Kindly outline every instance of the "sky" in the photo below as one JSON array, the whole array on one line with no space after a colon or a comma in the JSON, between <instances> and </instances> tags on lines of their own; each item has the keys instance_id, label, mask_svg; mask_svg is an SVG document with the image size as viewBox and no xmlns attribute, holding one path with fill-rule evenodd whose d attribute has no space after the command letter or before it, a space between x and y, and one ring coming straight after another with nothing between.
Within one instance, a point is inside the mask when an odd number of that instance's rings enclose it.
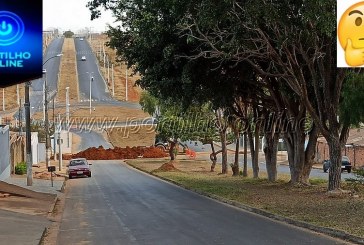
<instances>
[{"instance_id":1,"label":"sky","mask_svg":"<svg viewBox=\"0 0 364 245\"><path fill-rule=\"evenodd\" d=\"M43 29L48 30L51 28L58 28L61 32L65 31L70 30L76 33L82 29L91 27L93 32L98 32L105 31L106 25L108 23L115 26L114 19L109 11L108 12L104 11L102 13L101 18L91 21L90 18L91 14L88 8L86 7L88 0L43 0Z\"/></svg>"}]
</instances>

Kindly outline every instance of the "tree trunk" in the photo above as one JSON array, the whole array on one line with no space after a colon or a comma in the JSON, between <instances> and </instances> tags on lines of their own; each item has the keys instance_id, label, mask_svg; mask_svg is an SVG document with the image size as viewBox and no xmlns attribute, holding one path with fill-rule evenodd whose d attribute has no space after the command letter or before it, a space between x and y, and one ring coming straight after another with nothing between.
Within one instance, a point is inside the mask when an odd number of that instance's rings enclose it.
<instances>
[{"instance_id":1,"label":"tree trunk","mask_svg":"<svg viewBox=\"0 0 364 245\"><path fill-rule=\"evenodd\" d=\"M212 140L210 144L211 145L212 153L210 155L210 159L212 162L211 166L211 170L209 171L214 172L217 160L216 154L213 142Z\"/></svg>"},{"instance_id":2,"label":"tree trunk","mask_svg":"<svg viewBox=\"0 0 364 245\"><path fill-rule=\"evenodd\" d=\"M285 140L286 142L289 159L289 165L290 169L291 177L290 183L295 184L302 184L301 179L305 161L305 135L303 131L304 130L300 130L296 129L295 131L286 132Z\"/></svg>"},{"instance_id":3,"label":"tree trunk","mask_svg":"<svg viewBox=\"0 0 364 245\"><path fill-rule=\"evenodd\" d=\"M248 135L250 146L250 150L252 159L253 177L254 178L259 178L259 164L258 160L259 154L259 130L257 124L255 129L254 136L250 129L248 131ZM254 143L255 141L255 145Z\"/></svg>"},{"instance_id":4,"label":"tree trunk","mask_svg":"<svg viewBox=\"0 0 364 245\"><path fill-rule=\"evenodd\" d=\"M328 191L336 191L340 189L341 185L341 166L342 162L341 147L339 137L333 137L328 140L329 152L331 164L329 171L329 180Z\"/></svg>"},{"instance_id":5,"label":"tree trunk","mask_svg":"<svg viewBox=\"0 0 364 245\"><path fill-rule=\"evenodd\" d=\"M274 133L273 137L271 132L270 132L266 134L265 135L266 143L264 149L266 164L267 171L268 177L268 181L273 182L277 181L277 155L278 147L279 135L275 133Z\"/></svg>"},{"instance_id":6,"label":"tree trunk","mask_svg":"<svg viewBox=\"0 0 364 245\"><path fill-rule=\"evenodd\" d=\"M170 154L171 161L174 161L176 157L175 151L176 145L176 141L174 140L175 141L170 141L169 156Z\"/></svg>"},{"instance_id":7,"label":"tree trunk","mask_svg":"<svg viewBox=\"0 0 364 245\"><path fill-rule=\"evenodd\" d=\"M221 128L220 133L222 156L222 174L227 174L228 172L227 154L227 142L226 129L222 129Z\"/></svg>"},{"instance_id":8,"label":"tree trunk","mask_svg":"<svg viewBox=\"0 0 364 245\"><path fill-rule=\"evenodd\" d=\"M247 134L248 133L244 132L244 157L243 172L243 177L247 177L248 176L247 165L247 145L248 143Z\"/></svg>"},{"instance_id":9,"label":"tree trunk","mask_svg":"<svg viewBox=\"0 0 364 245\"><path fill-rule=\"evenodd\" d=\"M233 176L239 176L239 151L240 147L239 136L239 132L236 136L236 145L235 154L234 163L232 167Z\"/></svg>"},{"instance_id":10,"label":"tree trunk","mask_svg":"<svg viewBox=\"0 0 364 245\"><path fill-rule=\"evenodd\" d=\"M316 149L318 134L318 130L315 124L313 124L313 126L309 134L309 137L305 151L305 160L304 165L301 176L301 182L306 185L310 185L309 178L312 167L314 163L314 160Z\"/></svg>"},{"instance_id":11,"label":"tree trunk","mask_svg":"<svg viewBox=\"0 0 364 245\"><path fill-rule=\"evenodd\" d=\"M289 165L290 169L291 177L290 183L294 184L298 184L309 185L309 177L314 161L315 150L317 141L318 128L313 123L313 127L309 133L309 137L306 148L305 145L305 135L304 130L300 128L296 128L296 130L287 132L285 133L284 137L287 149Z\"/></svg>"}]
</instances>

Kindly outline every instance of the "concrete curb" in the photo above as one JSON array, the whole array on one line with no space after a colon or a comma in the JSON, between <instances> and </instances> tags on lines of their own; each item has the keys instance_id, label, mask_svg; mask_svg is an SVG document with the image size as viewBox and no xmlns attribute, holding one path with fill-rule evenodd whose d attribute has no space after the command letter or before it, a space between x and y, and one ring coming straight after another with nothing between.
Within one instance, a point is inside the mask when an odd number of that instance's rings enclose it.
<instances>
[{"instance_id":1,"label":"concrete curb","mask_svg":"<svg viewBox=\"0 0 364 245\"><path fill-rule=\"evenodd\" d=\"M48 227L45 227L44 231L43 232L39 242L38 245L44 245L44 239L46 235L48 232Z\"/></svg>"},{"instance_id":2,"label":"concrete curb","mask_svg":"<svg viewBox=\"0 0 364 245\"><path fill-rule=\"evenodd\" d=\"M66 181L68 178L68 176L66 176L61 188L61 192L64 193L66 186Z\"/></svg>"},{"instance_id":3,"label":"concrete curb","mask_svg":"<svg viewBox=\"0 0 364 245\"><path fill-rule=\"evenodd\" d=\"M48 215L52 213L53 213L54 209L58 199L58 196L56 195L53 202L48 211Z\"/></svg>"},{"instance_id":4,"label":"concrete curb","mask_svg":"<svg viewBox=\"0 0 364 245\"><path fill-rule=\"evenodd\" d=\"M47 219L51 220L51 216L54 211L55 208L57 203L59 202L59 199L57 195L56 195L54 200L48 211ZM38 245L44 245L44 239L46 236L48 232L49 228L52 224L47 227L45 227L40 239ZM64 193L66 186L66 177L65 180L64 180L61 188L61 192Z\"/></svg>"},{"instance_id":5,"label":"concrete curb","mask_svg":"<svg viewBox=\"0 0 364 245\"><path fill-rule=\"evenodd\" d=\"M241 209L250 212L278 221L293 225L298 227L307 229L316 232L328 235L329 236L358 244L364 244L364 238L357 236L349 234L343 231L325 227L315 225L305 222L296 220L278 215L244 204L234 201L220 197L216 195L207 193L202 191L187 187L175 181L162 177L130 164L125 161L126 164L140 171L158 178L176 185L184 189L192 191L198 194L218 201Z\"/></svg>"}]
</instances>

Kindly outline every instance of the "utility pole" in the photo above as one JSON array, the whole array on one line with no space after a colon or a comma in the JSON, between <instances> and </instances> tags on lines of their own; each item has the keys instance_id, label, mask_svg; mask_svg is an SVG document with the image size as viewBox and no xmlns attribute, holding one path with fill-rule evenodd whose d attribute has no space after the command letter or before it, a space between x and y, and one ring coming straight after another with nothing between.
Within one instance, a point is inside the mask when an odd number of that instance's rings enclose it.
<instances>
[{"instance_id":1,"label":"utility pole","mask_svg":"<svg viewBox=\"0 0 364 245\"><path fill-rule=\"evenodd\" d=\"M3 111L5 111L5 91L4 87L2 91L3 93Z\"/></svg>"},{"instance_id":2,"label":"utility pole","mask_svg":"<svg viewBox=\"0 0 364 245\"><path fill-rule=\"evenodd\" d=\"M107 72L107 80L109 86L110 80L110 65L109 56L107 59L107 69L108 67Z\"/></svg>"},{"instance_id":3,"label":"utility pole","mask_svg":"<svg viewBox=\"0 0 364 245\"><path fill-rule=\"evenodd\" d=\"M19 86L17 83L16 87L17 99L17 103L19 107L21 105L20 98L19 90Z\"/></svg>"},{"instance_id":4,"label":"utility pole","mask_svg":"<svg viewBox=\"0 0 364 245\"><path fill-rule=\"evenodd\" d=\"M94 73L92 72L87 72L89 75L89 87L90 85L89 94L89 112L91 116L92 110L92 83L94 79L94 77L90 75Z\"/></svg>"},{"instance_id":5,"label":"utility pole","mask_svg":"<svg viewBox=\"0 0 364 245\"><path fill-rule=\"evenodd\" d=\"M104 70L106 69L105 65L106 67L106 61L105 46L103 42L103 62Z\"/></svg>"},{"instance_id":6,"label":"utility pole","mask_svg":"<svg viewBox=\"0 0 364 245\"><path fill-rule=\"evenodd\" d=\"M114 66L112 62L112 88L113 98L115 96L115 92L114 79Z\"/></svg>"},{"instance_id":7,"label":"utility pole","mask_svg":"<svg viewBox=\"0 0 364 245\"><path fill-rule=\"evenodd\" d=\"M125 63L126 65L126 77L125 92L125 98L127 102L128 100L128 68L127 63Z\"/></svg>"},{"instance_id":8,"label":"utility pole","mask_svg":"<svg viewBox=\"0 0 364 245\"><path fill-rule=\"evenodd\" d=\"M48 111L48 95L47 80L47 76L45 72L44 91L44 110L45 114L44 115L45 121L45 125L46 149L46 160L46 166L48 169L49 165L50 146L49 135L49 130Z\"/></svg>"},{"instance_id":9,"label":"utility pole","mask_svg":"<svg viewBox=\"0 0 364 245\"><path fill-rule=\"evenodd\" d=\"M58 130L58 138L57 142L58 140L59 150L59 171L61 171L63 166L62 165L63 158L62 155L62 143L61 134L62 128L61 123L60 114L58 114L58 119L59 123Z\"/></svg>"},{"instance_id":10,"label":"utility pole","mask_svg":"<svg viewBox=\"0 0 364 245\"><path fill-rule=\"evenodd\" d=\"M55 118L55 97L53 97L53 101L52 105L53 109L52 117L53 121L53 128L55 132L56 123ZM56 142L55 135L54 133L53 142L53 152L54 160L56 160Z\"/></svg>"},{"instance_id":11,"label":"utility pole","mask_svg":"<svg viewBox=\"0 0 364 245\"><path fill-rule=\"evenodd\" d=\"M19 128L19 136L21 136L22 132L22 111L21 102L21 98L19 102L20 103L18 115L20 116L18 116L19 122L19 126L18 124Z\"/></svg>"},{"instance_id":12,"label":"utility pole","mask_svg":"<svg viewBox=\"0 0 364 245\"><path fill-rule=\"evenodd\" d=\"M45 74L45 80L43 84L43 122L45 125L46 115L45 117L46 111L45 107L46 103L46 72L44 69L43 73Z\"/></svg>"},{"instance_id":13,"label":"utility pole","mask_svg":"<svg viewBox=\"0 0 364 245\"><path fill-rule=\"evenodd\" d=\"M69 87L66 87L66 122L68 126L69 124L69 120L70 120L69 118L70 114L69 107L70 103L69 105Z\"/></svg>"},{"instance_id":14,"label":"utility pole","mask_svg":"<svg viewBox=\"0 0 364 245\"><path fill-rule=\"evenodd\" d=\"M32 173L32 159L31 144L31 140L30 121L30 109L29 90L30 82L26 82L25 87L25 104L24 102L26 125L26 155L27 175L27 186L32 186L32 182L33 178Z\"/></svg>"}]
</instances>

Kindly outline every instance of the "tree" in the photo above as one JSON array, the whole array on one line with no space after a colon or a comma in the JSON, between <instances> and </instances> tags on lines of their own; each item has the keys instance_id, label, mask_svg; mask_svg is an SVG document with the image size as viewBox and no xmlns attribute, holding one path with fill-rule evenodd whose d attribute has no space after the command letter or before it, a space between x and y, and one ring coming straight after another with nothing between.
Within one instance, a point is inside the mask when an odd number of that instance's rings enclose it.
<instances>
[{"instance_id":1,"label":"tree","mask_svg":"<svg viewBox=\"0 0 364 245\"><path fill-rule=\"evenodd\" d=\"M348 81L351 71L336 68L336 29L335 22L336 5L334 0L326 1L317 0L303 1L257 1L253 0L248 2L232 1L217 2L203 1L199 2L198 13L187 15L185 27L185 32L188 36L201 42L200 49L196 51L195 57L206 57L223 61L248 62L262 78L271 78L284 84L294 93L300 106L293 106L298 110L295 119L297 123L306 116L306 111L310 114L315 126L326 139L329 145L331 161L334 165L330 169L328 191L334 191L340 189L341 157L341 147L345 144L350 124L344 120L338 120L340 102L343 98L341 94L342 86ZM207 22L203 17L218 9L221 11L222 7L226 9L226 19ZM305 135L299 134L294 134L300 144L294 144L294 148L299 145L301 153ZM293 161L300 165L298 169L303 169L304 155L300 154L298 159ZM269 61L268 66L261 66ZM291 153L291 158L297 157ZM231 5L227 8L227 2Z\"/></svg>"},{"instance_id":2,"label":"tree","mask_svg":"<svg viewBox=\"0 0 364 245\"><path fill-rule=\"evenodd\" d=\"M72 38L74 35L74 33L70 30L66 31L65 31L63 35L66 37L64 38Z\"/></svg>"},{"instance_id":3,"label":"tree","mask_svg":"<svg viewBox=\"0 0 364 245\"><path fill-rule=\"evenodd\" d=\"M169 153L172 161L175 160L176 154L176 149L178 146L179 141L196 140L200 140L204 142L212 142L212 140L215 136L217 130L214 121L214 117L210 105L206 104L200 106L196 105L185 108L180 104L172 103L166 100L161 100L152 96L147 92L143 92L141 98L140 103L144 111L148 112L149 114L153 114L157 109L160 113L155 114L157 122L156 132L160 138L169 141L170 145Z\"/></svg>"}]
</instances>

